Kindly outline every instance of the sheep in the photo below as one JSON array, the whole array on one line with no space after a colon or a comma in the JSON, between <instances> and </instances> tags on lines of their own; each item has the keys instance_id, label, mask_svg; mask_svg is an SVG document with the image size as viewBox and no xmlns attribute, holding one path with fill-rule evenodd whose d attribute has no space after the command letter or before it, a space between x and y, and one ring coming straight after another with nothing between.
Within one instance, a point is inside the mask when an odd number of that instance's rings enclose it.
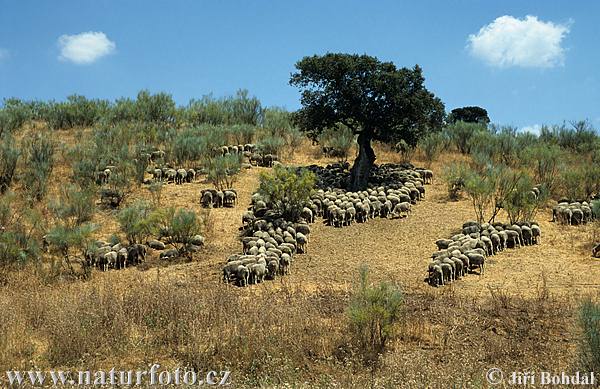
<instances>
[{"instance_id":1,"label":"sheep","mask_svg":"<svg viewBox=\"0 0 600 389\"><path fill-rule=\"evenodd\" d=\"M264 281L264 278L266 274L266 268L265 264L261 263L256 263L254 264L249 266L249 284L256 284Z\"/></svg>"},{"instance_id":2,"label":"sheep","mask_svg":"<svg viewBox=\"0 0 600 389\"><path fill-rule=\"evenodd\" d=\"M309 223L314 223L314 217L313 213L311 209L307 207L304 207L301 212L300 216Z\"/></svg>"},{"instance_id":3,"label":"sheep","mask_svg":"<svg viewBox=\"0 0 600 389\"><path fill-rule=\"evenodd\" d=\"M280 275L287 275L290 273L291 261L291 256L288 254L284 253L280 258L279 269Z\"/></svg>"},{"instance_id":4,"label":"sheep","mask_svg":"<svg viewBox=\"0 0 600 389\"><path fill-rule=\"evenodd\" d=\"M297 232L296 236L297 248L300 253L300 251L305 254L307 253L306 245L308 241L307 237L303 234L299 232Z\"/></svg>"},{"instance_id":5,"label":"sheep","mask_svg":"<svg viewBox=\"0 0 600 389\"><path fill-rule=\"evenodd\" d=\"M410 215L411 209L411 203L407 202L400 202L394 206L392 213L393 216L398 216L399 218L403 212L407 217L409 213Z\"/></svg>"},{"instance_id":6,"label":"sheep","mask_svg":"<svg viewBox=\"0 0 600 389\"><path fill-rule=\"evenodd\" d=\"M294 227L297 233L300 233L306 236L307 240L307 242L310 241L310 234L311 230L309 225L307 224L299 223L294 225Z\"/></svg>"},{"instance_id":7,"label":"sheep","mask_svg":"<svg viewBox=\"0 0 600 389\"><path fill-rule=\"evenodd\" d=\"M223 193L223 200L222 202L223 206L230 207L234 207L237 201L237 194L234 190L230 189L229 190L225 190Z\"/></svg>"},{"instance_id":8,"label":"sheep","mask_svg":"<svg viewBox=\"0 0 600 389\"><path fill-rule=\"evenodd\" d=\"M453 270L451 265L447 263L441 263L440 266L442 270L443 274L443 283L441 284L444 284L452 282L453 278Z\"/></svg>"},{"instance_id":9,"label":"sheep","mask_svg":"<svg viewBox=\"0 0 600 389\"><path fill-rule=\"evenodd\" d=\"M274 280L279 271L279 261L273 259L268 262L267 267L267 277L272 280Z\"/></svg>"},{"instance_id":10,"label":"sheep","mask_svg":"<svg viewBox=\"0 0 600 389\"><path fill-rule=\"evenodd\" d=\"M179 256L179 253L177 249L172 249L165 251L160 254L159 257L162 260L169 260L175 258Z\"/></svg>"},{"instance_id":11,"label":"sheep","mask_svg":"<svg viewBox=\"0 0 600 389\"><path fill-rule=\"evenodd\" d=\"M535 224L534 223L531 227L532 237L532 243L535 244L539 244L540 242L541 234L541 230L539 226Z\"/></svg>"},{"instance_id":12,"label":"sheep","mask_svg":"<svg viewBox=\"0 0 600 389\"><path fill-rule=\"evenodd\" d=\"M428 282L433 286L443 286L444 284L444 277L441 265L433 262L429 264L428 277Z\"/></svg>"},{"instance_id":13,"label":"sheep","mask_svg":"<svg viewBox=\"0 0 600 389\"><path fill-rule=\"evenodd\" d=\"M248 286L249 282L249 276L250 272L247 266L239 264L235 272L238 284L240 287Z\"/></svg>"},{"instance_id":14,"label":"sheep","mask_svg":"<svg viewBox=\"0 0 600 389\"><path fill-rule=\"evenodd\" d=\"M180 168L182 169L177 169L176 172L175 182L178 186L179 185L183 184L186 178L187 174L187 173L186 169L184 169Z\"/></svg>"},{"instance_id":15,"label":"sheep","mask_svg":"<svg viewBox=\"0 0 600 389\"><path fill-rule=\"evenodd\" d=\"M468 253L470 254L466 254L469 259L470 265L470 269L477 268L479 269L479 274L483 276L485 264L485 258L483 255L474 253Z\"/></svg>"}]
</instances>

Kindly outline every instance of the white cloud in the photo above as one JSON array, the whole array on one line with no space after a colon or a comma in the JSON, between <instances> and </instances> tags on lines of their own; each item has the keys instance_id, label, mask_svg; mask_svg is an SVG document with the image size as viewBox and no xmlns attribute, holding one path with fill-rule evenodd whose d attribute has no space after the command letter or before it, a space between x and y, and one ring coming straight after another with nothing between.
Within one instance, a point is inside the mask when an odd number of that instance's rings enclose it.
<instances>
[{"instance_id":1,"label":"white cloud","mask_svg":"<svg viewBox=\"0 0 600 389\"><path fill-rule=\"evenodd\" d=\"M533 125L521 127L519 131L522 132L528 132L535 135L539 135L541 130L541 128L542 126L538 124L533 124Z\"/></svg>"},{"instance_id":2,"label":"white cloud","mask_svg":"<svg viewBox=\"0 0 600 389\"><path fill-rule=\"evenodd\" d=\"M501 67L509 67L514 66L547 68L564 64L564 49L561 45L562 40L569 32L570 24L559 24L541 21L535 16L527 16L523 19L505 15L497 18L491 23L482 27L477 34L469 34L467 47L472 55L484 61L492 66Z\"/></svg>"},{"instance_id":3,"label":"white cloud","mask_svg":"<svg viewBox=\"0 0 600 389\"><path fill-rule=\"evenodd\" d=\"M10 56L10 54L8 50L6 49L0 48L0 62L1 62L9 58Z\"/></svg>"},{"instance_id":4,"label":"white cloud","mask_svg":"<svg viewBox=\"0 0 600 389\"><path fill-rule=\"evenodd\" d=\"M90 64L103 57L114 52L116 48L116 44L108 39L106 35L102 32L86 32L74 35L63 35L59 37L58 42L61 51L59 59L72 62L76 64Z\"/></svg>"}]
</instances>

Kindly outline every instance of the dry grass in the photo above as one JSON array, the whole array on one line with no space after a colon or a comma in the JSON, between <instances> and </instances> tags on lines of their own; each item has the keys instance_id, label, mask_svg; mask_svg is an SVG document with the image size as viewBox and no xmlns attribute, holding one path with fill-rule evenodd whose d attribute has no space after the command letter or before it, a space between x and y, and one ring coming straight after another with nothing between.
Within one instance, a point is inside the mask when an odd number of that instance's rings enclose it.
<instances>
[{"instance_id":1,"label":"dry grass","mask_svg":"<svg viewBox=\"0 0 600 389\"><path fill-rule=\"evenodd\" d=\"M402 285L406 298L404 316L397 328L397 335L375 378L376 387L485 387L483 372L490 368L572 370L577 332L573 308L581 295L597 295L600 264L589 256L589 242L598 232L595 226L571 227L551 223L547 210L538 216L542 229L541 245L506 251L490 259L484 276L470 275L448 287L433 289L424 282L427 265L436 239L448 236L474 214L468 201L447 202L445 186L439 178L444 164L461 157L445 153L432 167L437 179L427 187L426 199L414 207L411 217L394 220L375 220L341 229L315 223L306 255L297 256L290 277L247 288L228 287L220 282L220 270L226 256L242 248L236 237L242 216L258 183L259 167L243 171L236 186L240 201L236 208L213 209L207 217L207 247L189 263L161 263L153 252L148 265L123 271L95 272L90 282L69 282L43 285L31 269L2 276L8 281L0 290L0 369L38 367L103 368L141 368L154 361L166 366L188 366L232 370L237 387L322 387L365 388L373 382L370 373L359 364L347 338L345 308L360 263L369 263L372 280L390 280ZM202 182L165 186L162 205L189 208L200 213L199 192L210 185ZM306 142L285 162L293 165L326 164L336 160L320 157L319 147ZM114 211L98 211L93 221L102 227L97 236L104 239L119 231ZM375 145L379 163L400 160L397 154ZM68 168L60 164L54 172L55 190L68 174ZM150 198L147 189L136 188L129 199ZM75 139L67 133L69 143Z\"/></svg>"}]
</instances>

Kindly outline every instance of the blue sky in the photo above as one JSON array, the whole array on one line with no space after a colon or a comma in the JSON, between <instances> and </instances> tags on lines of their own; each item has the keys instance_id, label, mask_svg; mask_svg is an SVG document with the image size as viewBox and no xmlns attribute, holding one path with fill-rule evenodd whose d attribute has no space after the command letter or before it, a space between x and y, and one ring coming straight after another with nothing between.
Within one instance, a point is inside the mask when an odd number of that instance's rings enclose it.
<instances>
[{"instance_id":1,"label":"blue sky","mask_svg":"<svg viewBox=\"0 0 600 389\"><path fill-rule=\"evenodd\" d=\"M101 98L134 97L140 89L170 92L179 104L212 92L216 96L232 94L239 88L246 88L266 105L277 105L292 109L299 108L299 91L287 84L295 63L303 56L328 52L366 53L401 66L418 64L423 68L427 87L443 100L448 110L465 105L478 105L487 109L493 122L521 127L588 118L596 128L600 128L600 26L598 22L600 3L583 1L463 1L253 0L141 1L93 0L15 1L0 0L0 98L51 99L61 100L74 93Z\"/></svg>"}]
</instances>

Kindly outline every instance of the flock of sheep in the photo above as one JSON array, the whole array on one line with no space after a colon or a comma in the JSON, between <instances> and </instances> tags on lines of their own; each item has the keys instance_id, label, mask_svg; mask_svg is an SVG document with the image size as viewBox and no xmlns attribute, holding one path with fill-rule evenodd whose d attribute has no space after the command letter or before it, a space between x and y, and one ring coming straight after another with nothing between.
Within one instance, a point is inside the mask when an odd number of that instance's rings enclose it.
<instances>
[{"instance_id":1,"label":"flock of sheep","mask_svg":"<svg viewBox=\"0 0 600 389\"><path fill-rule=\"evenodd\" d=\"M234 189L229 189L221 191L214 189L202 189L201 192L200 201L201 205L205 208L234 207L236 205L238 196L237 195L237 191Z\"/></svg>"},{"instance_id":2,"label":"flock of sheep","mask_svg":"<svg viewBox=\"0 0 600 389\"><path fill-rule=\"evenodd\" d=\"M560 201L557 205L553 207L552 213L553 217L552 220L562 224L573 225L581 225L600 217L600 215L595 215L593 211L593 206L586 201L580 202L576 202ZM592 205L594 201L600 201L600 200L592 200Z\"/></svg>"},{"instance_id":3,"label":"flock of sheep","mask_svg":"<svg viewBox=\"0 0 600 389\"><path fill-rule=\"evenodd\" d=\"M463 224L462 231L448 239L440 239L435 242L438 250L431 255L432 261L428 266L428 282L434 286L441 286L453 282L474 269L478 269L480 275L484 273L485 263L488 256L494 255L508 248L515 248L539 243L541 235L541 230L538 224L534 222L525 222L511 225L499 222L481 224L475 221L469 221Z\"/></svg>"},{"instance_id":4,"label":"flock of sheep","mask_svg":"<svg viewBox=\"0 0 600 389\"><path fill-rule=\"evenodd\" d=\"M307 245L310 232L309 220L303 220L299 223L293 223L284 219L274 211L268 208L265 200L256 192L252 197L252 203L249 210L243 214L242 219L243 226L241 235L242 253L229 256L223 270L223 282L234 282L239 286L245 286L262 282L266 279L274 280L277 276L281 276L289 274L294 254L307 252Z\"/></svg>"},{"instance_id":5,"label":"flock of sheep","mask_svg":"<svg viewBox=\"0 0 600 389\"><path fill-rule=\"evenodd\" d=\"M299 222L295 223L285 220L277 212L270 208L264 198L256 192L252 197L250 209L242 215L242 253L229 256L223 268L223 282L234 282L239 286L246 286L289 274L294 254L299 253L307 253L307 247L311 230L309 224L315 222L317 217L323 217L327 224L338 227L349 225L353 222L363 223L374 217L398 217L402 214L410 213L412 204L423 198L425 191L423 182L431 182L432 172L424 170L418 171L406 166L388 164L373 168L372 179L369 189L359 192L351 192L330 186L340 184L348 178L347 164L332 164L324 168L314 165L304 168L313 171L317 177L317 189L300 212Z\"/></svg>"}]
</instances>

